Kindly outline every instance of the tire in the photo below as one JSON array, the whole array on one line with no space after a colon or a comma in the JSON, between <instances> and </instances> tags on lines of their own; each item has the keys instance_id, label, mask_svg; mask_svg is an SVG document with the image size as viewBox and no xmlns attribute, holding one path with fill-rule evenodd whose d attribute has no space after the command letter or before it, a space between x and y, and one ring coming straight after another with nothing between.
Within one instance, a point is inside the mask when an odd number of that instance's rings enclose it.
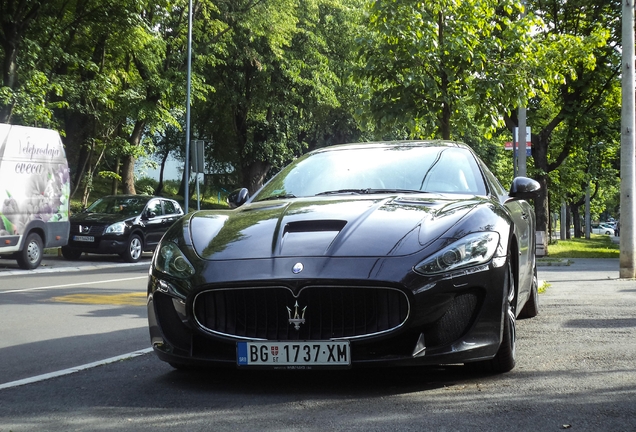
<instances>
[{"instance_id":1,"label":"tire","mask_svg":"<svg viewBox=\"0 0 636 432\"><path fill-rule=\"evenodd\" d=\"M125 262L132 263L138 262L142 255L143 251L143 243L141 239L137 234L133 234L129 239L127 245L126 251L120 255Z\"/></svg>"},{"instance_id":2,"label":"tire","mask_svg":"<svg viewBox=\"0 0 636 432\"><path fill-rule=\"evenodd\" d=\"M534 269L533 278L530 296L527 301L523 308L520 312L518 318L526 319L527 318L532 318L538 315L539 311L539 305L538 282L537 272L536 267Z\"/></svg>"},{"instance_id":3,"label":"tire","mask_svg":"<svg viewBox=\"0 0 636 432\"><path fill-rule=\"evenodd\" d=\"M38 267L43 257L43 241L39 234L32 233L27 236L24 247L20 252L18 252L16 257L19 267L26 270L34 269Z\"/></svg>"},{"instance_id":4,"label":"tire","mask_svg":"<svg viewBox=\"0 0 636 432\"><path fill-rule=\"evenodd\" d=\"M61 248L62 257L63 256L66 260L70 260L72 261L80 259L81 255L82 255L82 251L74 249L72 249L66 246L65 246Z\"/></svg>"},{"instance_id":5,"label":"tire","mask_svg":"<svg viewBox=\"0 0 636 432\"><path fill-rule=\"evenodd\" d=\"M508 276L505 281L504 290L507 294L503 312L503 330L502 341L495 357L490 360L468 363L465 365L472 371L487 373L503 373L508 372L514 368L516 361L516 304L517 300L515 282L510 262L507 262L507 272Z\"/></svg>"}]
</instances>

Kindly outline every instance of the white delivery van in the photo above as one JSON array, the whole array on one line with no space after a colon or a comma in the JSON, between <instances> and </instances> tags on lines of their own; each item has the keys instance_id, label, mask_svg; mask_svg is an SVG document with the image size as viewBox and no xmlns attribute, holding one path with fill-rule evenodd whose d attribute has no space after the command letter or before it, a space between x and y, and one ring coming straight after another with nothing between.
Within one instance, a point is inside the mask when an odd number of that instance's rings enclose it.
<instances>
[{"instance_id":1,"label":"white delivery van","mask_svg":"<svg viewBox=\"0 0 636 432\"><path fill-rule=\"evenodd\" d=\"M53 130L4 124L0 123L0 257L5 258L15 258L22 269L34 269L40 264L44 249L67 245L70 228L69 217L69 204L70 184L69 171L64 148L59 133Z\"/></svg>"}]
</instances>

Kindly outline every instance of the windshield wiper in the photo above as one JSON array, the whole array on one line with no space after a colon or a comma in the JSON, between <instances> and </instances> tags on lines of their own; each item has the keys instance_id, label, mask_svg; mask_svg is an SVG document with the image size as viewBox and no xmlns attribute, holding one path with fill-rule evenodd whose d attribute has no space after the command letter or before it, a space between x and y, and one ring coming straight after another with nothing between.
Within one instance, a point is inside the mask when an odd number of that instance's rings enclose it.
<instances>
[{"instance_id":1,"label":"windshield wiper","mask_svg":"<svg viewBox=\"0 0 636 432\"><path fill-rule=\"evenodd\" d=\"M394 193L426 193L420 190L400 189L383 189L367 188L365 189L343 189L331 191L320 192L315 196L322 195L349 194L371 194Z\"/></svg>"},{"instance_id":2,"label":"windshield wiper","mask_svg":"<svg viewBox=\"0 0 636 432\"><path fill-rule=\"evenodd\" d=\"M338 189L340 190L327 191L321 192L316 194L316 196L323 195L344 194L364 194L368 193L369 189Z\"/></svg>"},{"instance_id":3,"label":"windshield wiper","mask_svg":"<svg viewBox=\"0 0 636 432\"><path fill-rule=\"evenodd\" d=\"M371 194L392 193L406 194L407 193L425 193L427 192L421 190L403 189L398 189L392 188L394 189L367 189L366 193Z\"/></svg>"},{"instance_id":4,"label":"windshield wiper","mask_svg":"<svg viewBox=\"0 0 636 432\"><path fill-rule=\"evenodd\" d=\"M257 200L259 201L263 201L281 199L292 198L296 198L296 196L288 193L289 194L282 194L271 196L261 199Z\"/></svg>"}]
</instances>

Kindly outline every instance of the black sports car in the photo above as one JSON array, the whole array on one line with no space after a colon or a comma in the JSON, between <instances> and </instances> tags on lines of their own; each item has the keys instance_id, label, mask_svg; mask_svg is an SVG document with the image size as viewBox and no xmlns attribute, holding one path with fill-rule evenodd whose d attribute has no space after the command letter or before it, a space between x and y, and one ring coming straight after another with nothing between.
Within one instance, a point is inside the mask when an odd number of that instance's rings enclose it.
<instances>
[{"instance_id":1,"label":"black sports car","mask_svg":"<svg viewBox=\"0 0 636 432\"><path fill-rule=\"evenodd\" d=\"M99 254L119 254L125 262L137 262L141 257L143 251L150 251L154 250L165 231L184 214L178 202L171 199L147 195L111 195L100 198L83 211L75 214L70 217L71 224L69 241L67 246L62 247L62 253L65 258L71 260L79 259L83 252Z\"/></svg>"},{"instance_id":2,"label":"black sports car","mask_svg":"<svg viewBox=\"0 0 636 432\"><path fill-rule=\"evenodd\" d=\"M508 193L468 146L457 143L412 141L342 145L321 149L300 157L274 177L251 198L244 188L229 197L234 210L200 211L186 215L168 230L153 256L148 288L148 311L151 342L158 357L179 368L194 365L230 365L243 369L258 368L312 369L384 365L467 364L481 371L507 372L515 365L515 324L517 317L532 317L539 311L535 259L535 219L532 207L523 199L535 197L540 185L529 178L515 178Z\"/></svg>"}]
</instances>

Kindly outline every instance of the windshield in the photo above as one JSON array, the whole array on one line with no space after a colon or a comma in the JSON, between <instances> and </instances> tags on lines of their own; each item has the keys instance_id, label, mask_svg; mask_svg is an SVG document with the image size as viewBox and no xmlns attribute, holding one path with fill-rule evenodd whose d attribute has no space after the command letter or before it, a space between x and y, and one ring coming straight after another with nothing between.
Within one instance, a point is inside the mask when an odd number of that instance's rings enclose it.
<instances>
[{"instance_id":1,"label":"windshield","mask_svg":"<svg viewBox=\"0 0 636 432\"><path fill-rule=\"evenodd\" d=\"M453 193L483 195L487 193L481 172L471 152L463 148L439 146L370 146L344 147L307 155L294 162L279 173L255 196L254 201L291 197L305 197L323 194L346 194L396 192L400 193L415 192Z\"/></svg>"},{"instance_id":2,"label":"windshield","mask_svg":"<svg viewBox=\"0 0 636 432\"><path fill-rule=\"evenodd\" d=\"M113 196L107 196L96 201L85 210L92 213L112 214L137 215L141 213L149 199L145 197Z\"/></svg>"}]
</instances>

